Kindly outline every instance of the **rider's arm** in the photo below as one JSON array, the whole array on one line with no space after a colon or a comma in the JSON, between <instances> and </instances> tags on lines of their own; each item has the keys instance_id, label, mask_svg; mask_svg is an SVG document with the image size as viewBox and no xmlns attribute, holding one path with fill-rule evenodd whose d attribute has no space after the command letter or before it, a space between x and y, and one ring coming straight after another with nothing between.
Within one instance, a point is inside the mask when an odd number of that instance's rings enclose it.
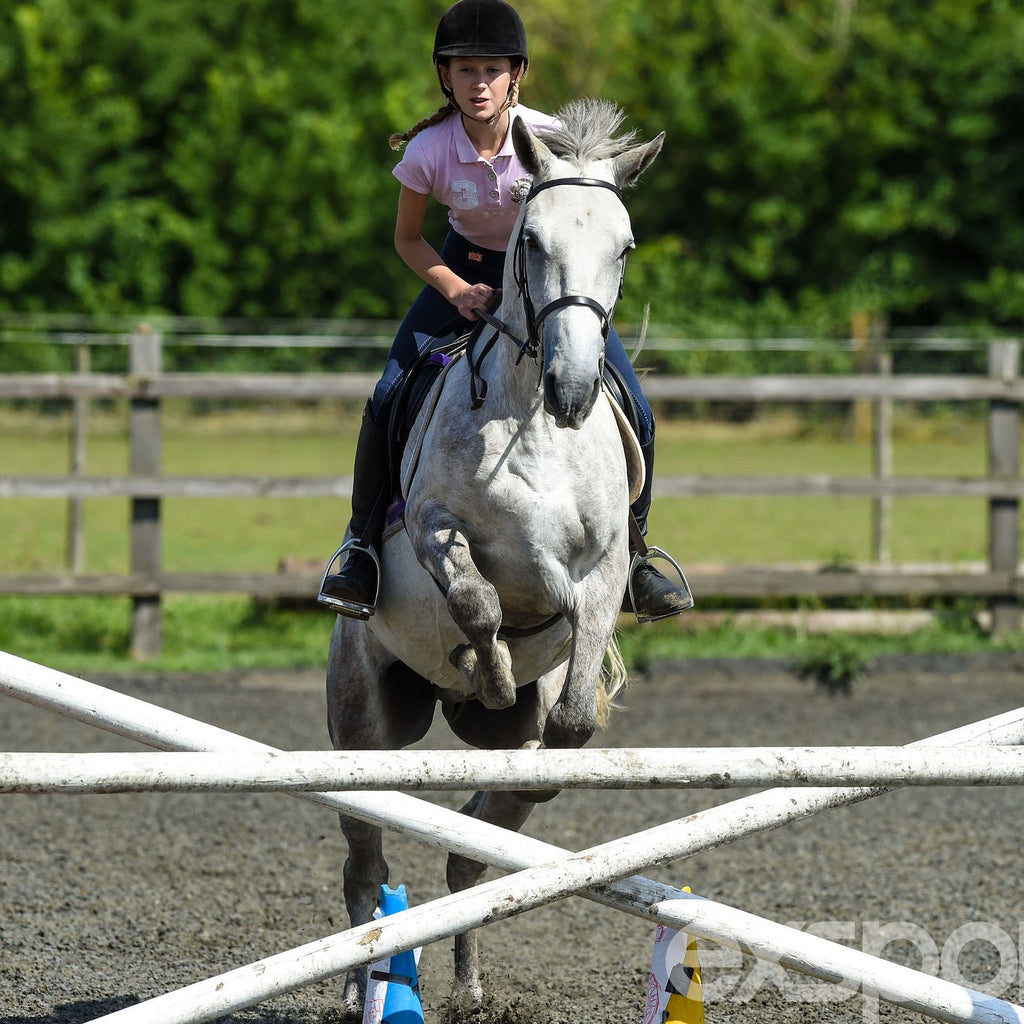
<instances>
[{"instance_id":1,"label":"rider's arm","mask_svg":"<svg viewBox=\"0 0 1024 1024\"><path fill-rule=\"evenodd\" d=\"M396 250L406 264L429 285L438 291L468 319L476 319L473 309L486 306L492 296L492 289L482 284L471 285L451 270L438 253L423 237L423 229L429 197L402 185L399 198L394 240Z\"/></svg>"}]
</instances>

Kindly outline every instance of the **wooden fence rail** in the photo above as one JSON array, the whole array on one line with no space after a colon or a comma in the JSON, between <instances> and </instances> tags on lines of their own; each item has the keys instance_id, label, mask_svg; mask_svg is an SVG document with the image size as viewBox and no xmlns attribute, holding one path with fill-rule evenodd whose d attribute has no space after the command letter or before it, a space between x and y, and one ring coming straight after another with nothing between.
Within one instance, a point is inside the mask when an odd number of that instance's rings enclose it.
<instances>
[{"instance_id":1,"label":"wooden fence rail","mask_svg":"<svg viewBox=\"0 0 1024 1024\"><path fill-rule=\"evenodd\" d=\"M705 376L650 375L643 382L644 392L652 402L850 402L858 400L892 400L922 402L1001 401L1016 403L1024 401L1024 378L1007 377L916 375L910 376L781 374L766 376ZM163 374L131 373L127 375L91 373L0 374L0 398L37 399L69 399L80 397L95 399L165 399L300 400L341 399L364 400L377 382L377 376L363 373L329 374L298 374L188 373L180 372ZM1015 347L1017 342L996 342L992 345Z\"/></svg>"},{"instance_id":2,"label":"wooden fence rail","mask_svg":"<svg viewBox=\"0 0 1024 1024\"><path fill-rule=\"evenodd\" d=\"M847 376L788 375L745 377L650 376L643 386L652 402L874 402L874 476L844 477L824 474L781 476L658 476L654 487L657 496L732 495L853 496L871 498L875 507L873 544L876 564L850 569L730 566L689 575L699 596L755 599L770 596L982 596L990 602L994 634L1019 629L1024 580L1019 567L1020 502L1024 494L1019 445L1024 387L1017 339L990 343L988 376L892 376L883 354L878 373ZM82 462L82 404L91 399L125 399L130 405L130 469L125 476L10 476L0 478L0 499L15 497L64 498L74 504L91 497L125 497L131 501L131 571L127 574L83 574L72 561L68 571L54 574L0 575L0 594L83 594L130 595L134 601L133 650L141 658L160 650L160 599L171 592L236 592L312 600L317 579L308 572L252 573L167 573L161 568L161 499L171 497L347 498L351 493L352 477L164 476L161 470L161 402L171 398L264 401L364 399L376 381L374 375L162 373L162 336L142 329L131 337L129 372L125 375L89 373L86 359L70 374L0 374L0 399L65 399L77 407L72 466ZM989 408L988 473L985 477L895 477L891 475L891 404L896 401L986 402ZM972 497L986 500L988 509L989 553L987 565L917 568L888 565L888 504L893 496Z\"/></svg>"}]
</instances>

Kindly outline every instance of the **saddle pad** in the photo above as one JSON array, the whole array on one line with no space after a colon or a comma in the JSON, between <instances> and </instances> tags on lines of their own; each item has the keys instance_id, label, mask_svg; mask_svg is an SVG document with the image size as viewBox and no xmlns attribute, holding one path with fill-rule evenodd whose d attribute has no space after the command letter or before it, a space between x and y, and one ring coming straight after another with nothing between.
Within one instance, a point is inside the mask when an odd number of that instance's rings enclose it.
<instances>
[{"instance_id":1,"label":"saddle pad","mask_svg":"<svg viewBox=\"0 0 1024 1024\"><path fill-rule=\"evenodd\" d=\"M427 393L405 445L400 477L400 488L402 500L407 498L412 481L418 466L425 435L433 416L449 371L462 357L461 353L447 364L440 372Z\"/></svg>"},{"instance_id":2,"label":"saddle pad","mask_svg":"<svg viewBox=\"0 0 1024 1024\"><path fill-rule=\"evenodd\" d=\"M609 392L607 383L603 387L605 396L612 408L618 426L626 460L627 478L629 489L629 501L631 505L641 495L646 479L646 470L640 443L625 413Z\"/></svg>"}]
</instances>

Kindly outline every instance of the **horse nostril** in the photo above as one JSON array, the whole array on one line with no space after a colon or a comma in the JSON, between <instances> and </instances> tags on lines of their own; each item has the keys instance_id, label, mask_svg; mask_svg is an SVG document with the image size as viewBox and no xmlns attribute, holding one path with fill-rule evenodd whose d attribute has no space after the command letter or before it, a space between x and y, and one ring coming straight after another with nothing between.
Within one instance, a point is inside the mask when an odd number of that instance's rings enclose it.
<instances>
[{"instance_id":1,"label":"horse nostril","mask_svg":"<svg viewBox=\"0 0 1024 1024\"><path fill-rule=\"evenodd\" d=\"M544 373L543 382L544 408L550 413L554 413L557 407L556 402L556 380L554 376L551 372Z\"/></svg>"}]
</instances>

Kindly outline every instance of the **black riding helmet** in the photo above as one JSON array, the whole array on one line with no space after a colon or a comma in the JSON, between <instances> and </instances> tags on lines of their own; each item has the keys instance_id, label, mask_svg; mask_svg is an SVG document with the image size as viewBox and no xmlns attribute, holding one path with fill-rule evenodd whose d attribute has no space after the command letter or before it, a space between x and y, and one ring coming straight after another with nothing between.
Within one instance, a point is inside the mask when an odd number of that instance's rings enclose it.
<instances>
[{"instance_id":1,"label":"black riding helmet","mask_svg":"<svg viewBox=\"0 0 1024 1024\"><path fill-rule=\"evenodd\" d=\"M459 0L442 15L436 32L433 54L435 64L453 57L505 57L520 61L525 69L529 61L525 28L517 11L503 0Z\"/></svg>"}]
</instances>

